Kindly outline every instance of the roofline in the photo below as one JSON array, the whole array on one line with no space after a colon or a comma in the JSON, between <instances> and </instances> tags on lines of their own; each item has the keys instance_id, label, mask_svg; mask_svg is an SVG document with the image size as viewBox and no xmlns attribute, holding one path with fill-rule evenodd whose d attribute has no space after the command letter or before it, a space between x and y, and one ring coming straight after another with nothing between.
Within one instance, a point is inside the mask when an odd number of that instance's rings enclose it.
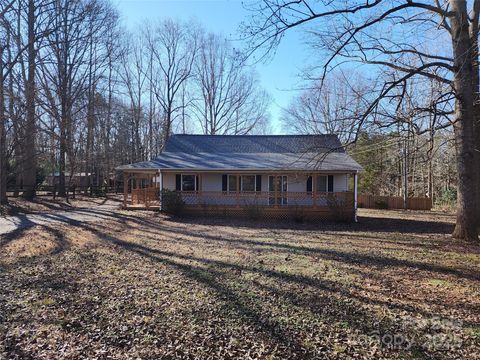
<instances>
[{"instance_id":1,"label":"roofline","mask_svg":"<svg viewBox=\"0 0 480 360\"><path fill-rule=\"evenodd\" d=\"M300 173L298 172L307 173L315 172L318 173L358 173L362 171L358 169L323 170L309 169L264 169L255 168L241 169L236 168L216 169L192 168L123 168L117 167L116 169L117 171L142 173L143 172L153 172L151 173L160 172L168 173L175 172L195 172L218 173L232 172L233 173L250 173L254 172L257 173L261 172L266 173Z\"/></svg>"},{"instance_id":2,"label":"roofline","mask_svg":"<svg viewBox=\"0 0 480 360\"><path fill-rule=\"evenodd\" d=\"M333 133L328 133L330 134L284 134L266 135L254 134L236 135L220 134L222 135L200 134L174 134L170 135L170 137L175 136L184 136L207 137L318 137L333 136L338 138L338 135Z\"/></svg>"}]
</instances>

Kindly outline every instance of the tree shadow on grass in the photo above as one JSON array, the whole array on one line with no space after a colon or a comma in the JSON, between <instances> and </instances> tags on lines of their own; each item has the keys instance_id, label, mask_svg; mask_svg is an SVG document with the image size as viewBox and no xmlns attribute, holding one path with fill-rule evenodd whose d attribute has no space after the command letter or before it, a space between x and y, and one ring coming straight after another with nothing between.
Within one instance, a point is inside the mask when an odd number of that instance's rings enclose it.
<instances>
[{"instance_id":1,"label":"tree shadow on grass","mask_svg":"<svg viewBox=\"0 0 480 360\"><path fill-rule=\"evenodd\" d=\"M279 345L286 351L302 355L306 358L313 357L312 353L300 342L298 337L288 332L276 318L272 317L257 303L256 298L246 292L239 291L237 287L229 285L226 275L229 271L252 271L280 281L285 281L298 286L314 286L318 289L332 293L339 291L332 286L321 285L319 281L306 277L289 275L255 267L247 267L232 263L207 259L160 250L122 240L91 227L86 226L90 231L109 243L127 251L176 269L186 277L211 290L218 300L226 303L246 325L250 325L258 332L265 335ZM351 312L359 313L358 308L351 308ZM339 306L350 306L345 303ZM331 321L339 321L341 317Z\"/></svg>"},{"instance_id":2,"label":"tree shadow on grass","mask_svg":"<svg viewBox=\"0 0 480 360\"><path fill-rule=\"evenodd\" d=\"M237 285L243 282L241 278L233 275L237 272L251 272L268 278L274 286L249 281L254 287L282 299L289 304L304 308L322 318L330 325L347 320L351 322L350 326L364 334L379 329L386 332L395 330L395 325L387 320L379 324L377 315L364 308L359 308L359 304L374 304L390 307L396 307L387 301L380 301L364 297L358 293L361 289L356 286L345 287L338 283L329 280L271 270L260 266L248 266L228 261L214 260L160 249L124 240L111 235L108 231L101 231L95 226L67 218L62 221L89 231L105 242L129 253L133 253L155 263L166 265L178 271L186 277L211 290L215 297L228 305L244 323L250 325L260 334L264 335L287 352L302 357L315 357L313 350L308 350L295 333L284 327L280 320L269 313L275 302L265 305L256 303L251 295L244 293ZM267 247L276 251L315 254L345 262L364 262L373 261L369 258L355 258L358 254L335 251L326 252L322 249L295 246L281 243L239 239L226 239L222 237L206 236L211 241L258 248ZM153 228L168 234L175 234L192 237L200 241L205 235L152 222L139 219L119 217L127 228L131 221ZM310 288L321 295L314 299L298 297L294 289ZM47 286L51 289L52 280L47 277L43 280L31 286ZM391 265L389 261L386 266L413 266L398 263ZM324 307L331 307L331 311L324 312ZM334 297L339 302L331 301L330 296ZM104 322L108 324L108 318ZM400 307L403 311L408 310Z\"/></svg>"},{"instance_id":3,"label":"tree shadow on grass","mask_svg":"<svg viewBox=\"0 0 480 360\"><path fill-rule=\"evenodd\" d=\"M454 225L446 221L436 221L374 216L365 217L359 216L358 223L350 222L337 222L325 220L314 222L299 223L294 221L286 220L278 220L266 219L258 220L223 218L219 217L184 216L182 217L172 217L169 221L187 224L213 226L231 226L239 228L256 229L279 230L328 231L368 232L391 233L414 234L451 234L453 230Z\"/></svg>"},{"instance_id":4,"label":"tree shadow on grass","mask_svg":"<svg viewBox=\"0 0 480 360\"><path fill-rule=\"evenodd\" d=\"M464 268L458 269L435 264L431 264L414 260L402 259L376 254L359 253L354 250L350 251L346 251L289 244L282 242L275 242L263 240L244 239L239 237L226 237L216 236L205 233L201 233L154 222L144 219L139 220L133 220L143 225L162 232L180 235L200 239L205 239L224 244L231 244L243 246L250 248L268 248L287 253L293 253L318 256L326 260L333 260L349 264L372 266L380 268L407 268L447 275L452 275L457 277L476 281L480 280L480 274L473 270ZM152 234L158 234L154 231L151 231Z\"/></svg>"},{"instance_id":5,"label":"tree shadow on grass","mask_svg":"<svg viewBox=\"0 0 480 360\"><path fill-rule=\"evenodd\" d=\"M6 248L10 244L22 238L28 230L35 226L53 236L51 239L55 245L45 253L31 256L21 256L9 264L24 263L30 261L34 258L40 257L46 255L53 255L61 253L71 247L68 241L67 241L63 232L53 226L42 224L38 224L32 221L24 214L16 215L18 221L16 224L16 229L8 233L1 235L0 240L0 251ZM30 242L25 245L34 248L38 248L38 243Z\"/></svg>"}]
</instances>

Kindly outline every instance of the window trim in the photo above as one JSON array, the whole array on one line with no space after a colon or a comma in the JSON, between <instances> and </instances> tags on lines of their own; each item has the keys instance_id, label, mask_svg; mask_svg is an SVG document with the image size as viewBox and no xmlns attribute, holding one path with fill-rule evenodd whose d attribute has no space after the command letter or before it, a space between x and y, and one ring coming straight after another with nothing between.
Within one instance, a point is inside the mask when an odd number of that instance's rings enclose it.
<instances>
[{"instance_id":1,"label":"window trim","mask_svg":"<svg viewBox=\"0 0 480 360\"><path fill-rule=\"evenodd\" d=\"M318 193L327 193L328 191L328 175L317 175L315 180L315 191ZM325 190L323 191L319 190L319 185L320 183L319 178L321 177L325 178Z\"/></svg>"},{"instance_id":2,"label":"window trim","mask_svg":"<svg viewBox=\"0 0 480 360\"><path fill-rule=\"evenodd\" d=\"M181 176L180 187L180 191L185 192L196 192L198 191L197 186L197 175L195 174L187 174L189 173L183 174L182 172ZM183 187L183 177L186 176L193 176L194 178L194 190L184 190Z\"/></svg>"},{"instance_id":3,"label":"window trim","mask_svg":"<svg viewBox=\"0 0 480 360\"><path fill-rule=\"evenodd\" d=\"M236 177L238 176L236 175L227 174L227 193L236 193L237 191L236 187L237 181ZM230 190L230 178L235 178L235 190Z\"/></svg>"},{"instance_id":4,"label":"window trim","mask_svg":"<svg viewBox=\"0 0 480 360\"><path fill-rule=\"evenodd\" d=\"M257 179L256 175L241 175L240 178L240 187L239 191L243 193L245 192L250 193L256 192ZM252 177L254 178L253 189L254 190L245 190L243 189L243 185L244 183L243 178L247 176Z\"/></svg>"},{"instance_id":5,"label":"window trim","mask_svg":"<svg viewBox=\"0 0 480 360\"><path fill-rule=\"evenodd\" d=\"M231 177L235 178L239 177L239 184L238 182L239 187L238 192L241 193L252 193L257 192L257 174L246 174L238 175L226 174L227 178L227 193L236 193L238 189L232 190L230 190L230 179ZM253 176L254 178L254 190L243 190L243 177L245 176ZM236 179L235 182L237 181Z\"/></svg>"},{"instance_id":6,"label":"window trim","mask_svg":"<svg viewBox=\"0 0 480 360\"><path fill-rule=\"evenodd\" d=\"M334 191L334 181L330 184L330 177L334 175L328 174L317 174L316 176L315 187L315 191L318 193L333 193ZM320 191L318 187L320 182L319 183L319 178L322 177L326 178L325 185L325 191ZM330 185L333 185L331 186L332 190L333 191L329 191ZM313 186L312 189L313 191Z\"/></svg>"}]
</instances>

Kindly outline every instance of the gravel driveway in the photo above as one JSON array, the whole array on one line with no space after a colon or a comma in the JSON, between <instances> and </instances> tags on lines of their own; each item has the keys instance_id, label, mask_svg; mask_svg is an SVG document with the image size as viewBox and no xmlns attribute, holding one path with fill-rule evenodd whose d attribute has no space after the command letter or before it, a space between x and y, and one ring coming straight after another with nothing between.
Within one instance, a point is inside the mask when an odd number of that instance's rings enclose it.
<instances>
[{"instance_id":1,"label":"gravel driveway","mask_svg":"<svg viewBox=\"0 0 480 360\"><path fill-rule=\"evenodd\" d=\"M100 205L94 208L78 208L62 211L57 211L53 213L31 214L22 213L12 216L4 216L0 217L0 236L17 230L24 229L37 225L48 225L62 223L93 222L110 219L118 212L120 212L118 205L112 204L106 204L104 205Z\"/></svg>"}]
</instances>

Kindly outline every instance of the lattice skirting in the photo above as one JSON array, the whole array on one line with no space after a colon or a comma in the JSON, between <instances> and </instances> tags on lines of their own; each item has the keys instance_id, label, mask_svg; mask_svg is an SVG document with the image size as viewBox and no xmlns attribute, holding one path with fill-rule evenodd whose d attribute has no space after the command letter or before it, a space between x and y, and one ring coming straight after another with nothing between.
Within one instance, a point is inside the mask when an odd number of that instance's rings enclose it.
<instances>
[{"instance_id":1,"label":"lattice skirting","mask_svg":"<svg viewBox=\"0 0 480 360\"><path fill-rule=\"evenodd\" d=\"M206 207L186 207L184 213L188 215L208 216L237 217L256 219L269 219L282 220L305 221L331 220L354 221L354 208L348 208L337 209L323 208L299 207L284 206L284 207L241 207Z\"/></svg>"}]
</instances>

